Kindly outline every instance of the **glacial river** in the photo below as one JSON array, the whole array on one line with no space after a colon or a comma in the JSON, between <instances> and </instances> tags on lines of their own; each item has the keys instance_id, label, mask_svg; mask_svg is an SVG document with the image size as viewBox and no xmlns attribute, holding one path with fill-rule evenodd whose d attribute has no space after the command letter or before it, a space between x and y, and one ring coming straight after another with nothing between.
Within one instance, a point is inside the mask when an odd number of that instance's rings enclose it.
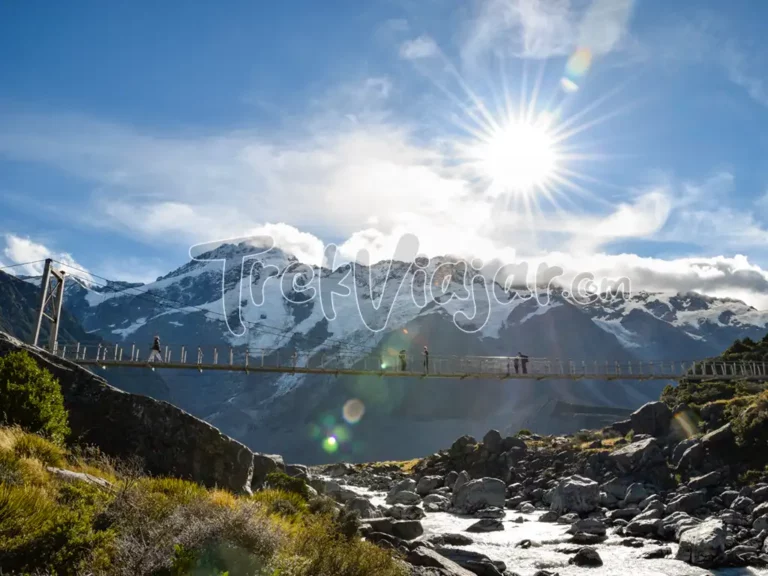
<instances>
[{"instance_id":1,"label":"glacial river","mask_svg":"<svg viewBox=\"0 0 768 576\"><path fill-rule=\"evenodd\" d=\"M620 544L622 538L613 535L595 547L603 561L603 566L596 568L578 567L567 564L571 555L555 551L559 547L575 546L569 542L568 525L537 522L541 513L525 514L507 510L502 531L486 533L468 533L464 530L478 519L460 517L446 513L428 513L422 522L425 532L423 538L448 533L462 533L472 538L476 543L461 548L482 553L494 560L500 560L506 563L509 570L516 572L522 576L529 576L542 569L558 573L562 576L702 576L706 575L729 576L768 576L768 570L751 568L732 568L709 571L673 559L678 546L673 543L660 544L672 548L672 555L665 559L647 560L640 557L643 552L658 547L653 541L647 539L644 548L629 548ZM365 489L346 486L369 498L376 505L385 505L385 493L372 492ZM531 548L516 548L515 544L527 539L532 541ZM513 522L521 516L527 521L521 524Z\"/></svg>"}]
</instances>

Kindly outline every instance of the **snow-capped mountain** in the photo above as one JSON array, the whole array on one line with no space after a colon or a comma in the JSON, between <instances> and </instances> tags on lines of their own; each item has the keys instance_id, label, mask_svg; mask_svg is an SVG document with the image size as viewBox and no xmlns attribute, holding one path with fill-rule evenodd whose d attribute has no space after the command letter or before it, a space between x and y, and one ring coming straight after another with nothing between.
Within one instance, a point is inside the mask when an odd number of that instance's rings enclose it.
<instances>
[{"instance_id":1,"label":"snow-capped mountain","mask_svg":"<svg viewBox=\"0 0 768 576\"><path fill-rule=\"evenodd\" d=\"M250 350L251 355L291 355L294 350L313 357L341 352L348 366L362 365L364 357L394 358L402 348L416 359L426 344L434 357L453 355L510 356L520 351L534 357L593 361L692 360L718 354L737 337L761 338L768 329L768 315L735 300L711 298L697 294L671 295L640 293L584 305L572 302L559 290L537 295L525 289L506 290L450 258L418 260L416 264L382 262L372 266L344 265L334 270L303 265L293 256L275 248L255 258L253 246L224 244L149 284L99 286L89 282L69 282L65 304L87 330L107 340L149 346L155 333L166 343ZM206 419L258 450L279 452L292 459L313 462L339 457L378 460L416 456L444 445L452 438L468 432L482 435L489 428L523 427L567 430L576 424L561 416L554 421L535 421L543 404L554 399L567 403L631 408L657 396L664 383L540 381L484 381L302 375L208 374L181 370L163 373L175 404ZM343 405L352 398L364 402L365 416L352 425L343 421ZM344 438L334 456L323 451L320 440L330 434Z\"/></svg>"}]
</instances>

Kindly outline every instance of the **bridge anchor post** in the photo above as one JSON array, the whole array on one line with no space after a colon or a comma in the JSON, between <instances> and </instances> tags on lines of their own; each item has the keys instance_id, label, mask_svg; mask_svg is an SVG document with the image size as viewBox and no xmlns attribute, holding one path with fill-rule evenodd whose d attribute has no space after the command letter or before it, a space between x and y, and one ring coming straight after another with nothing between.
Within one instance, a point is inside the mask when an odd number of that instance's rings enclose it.
<instances>
[{"instance_id":1,"label":"bridge anchor post","mask_svg":"<svg viewBox=\"0 0 768 576\"><path fill-rule=\"evenodd\" d=\"M41 296L33 345L38 346L43 319L47 319L50 323L48 345L48 349L51 353L55 353L57 348L57 339L60 322L60 318L64 293L64 285L65 275L64 271L57 271L52 268L52 259L48 258L45 263L41 286Z\"/></svg>"}]
</instances>

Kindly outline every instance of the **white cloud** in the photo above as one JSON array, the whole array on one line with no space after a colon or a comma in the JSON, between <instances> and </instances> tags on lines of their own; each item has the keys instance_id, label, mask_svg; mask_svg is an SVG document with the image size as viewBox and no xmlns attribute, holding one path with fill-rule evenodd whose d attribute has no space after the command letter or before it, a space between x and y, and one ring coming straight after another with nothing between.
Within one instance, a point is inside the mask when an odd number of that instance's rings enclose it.
<instances>
[{"instance_id":1,"label":"white cloud","mask_svg":"<svg viewBox=\"0 0 768 576\"><path fill-rule=\"evenodd\" d=\"M438 55L440 51L434 39L426 35L422 35L412 40L407 41L402 44L400 48L400 57L407 60L413 60L433 57Z\"/></svg>"},{"instance_id":2,"label":"white cloud","mask_svg":"<svg viewBox=\"0 0 768 576\"><path fill-rule=\"evenodd\" d=\"M625 38L634 0L594 0L584 7L584 3L567 0L485 0L477 2L478 13L471 25L462 49L464 59L471 65L487 53L542 59L570 54L578 47L587 48L595 55L605 54L617 48Z\"/></svg>"},{"instance_id":3,"label":"white cloud","mask_svg":"<svg viewBox=\"0 0 768 576\"><path fill-rule=\"evenodd\" d=\"M31 239L8 233L4 235L5 246L2 251L4 263L0 261L0 266L23 264L3 271L16 275L27 276L41 276L44 269L44 260L48 258L55 260L54 267L58 270L62 270L66 273L80 277L87 281L91 281L92 277L85 267L79 264L69 253L52 250L42 244L32 241ZM32 261L32 264L24 264Z\"/></svg>"}]
</instances>

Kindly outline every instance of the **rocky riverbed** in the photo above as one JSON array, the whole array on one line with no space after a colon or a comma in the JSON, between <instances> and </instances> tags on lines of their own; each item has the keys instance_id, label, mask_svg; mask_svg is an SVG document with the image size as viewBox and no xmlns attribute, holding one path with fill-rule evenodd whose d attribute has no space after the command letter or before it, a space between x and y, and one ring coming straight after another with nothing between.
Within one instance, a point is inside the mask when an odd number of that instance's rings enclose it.
<instances>
[{"instance_id":1,"label":"rocky riverbed","mask_svg":"<svg viewBox=\"0 0 768 576\"><path fill-rule=\"evenodd\" d=\"M446 450L422 460L409 475L391 467L335 465L316 470L313 486L360 515L365 537L381 546L400 550L414 575L445 576L537 576L583 574L619 574L630 571L635 575L768 574L768 483L737 481L728 462L739 449L728 425L701 435L680 437L673 424L679 414L656 402L640 408L627 423L616 423L618 429L629 425L634 432L625 438L613 431L604 431L592 440L523 436L503 438L497 431L490 431L481 442L464 436Z\"/></svg>"}]
</instances>

